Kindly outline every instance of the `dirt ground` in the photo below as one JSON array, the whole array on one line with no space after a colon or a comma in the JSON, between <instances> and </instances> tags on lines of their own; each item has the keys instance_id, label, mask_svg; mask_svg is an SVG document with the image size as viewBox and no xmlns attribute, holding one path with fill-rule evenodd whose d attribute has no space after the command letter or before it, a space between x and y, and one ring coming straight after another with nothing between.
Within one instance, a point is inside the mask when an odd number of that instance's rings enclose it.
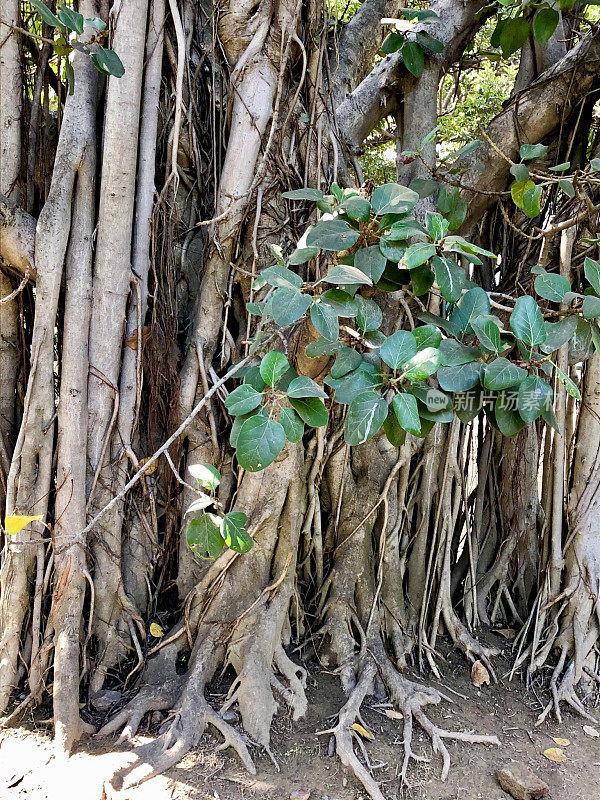
<instances>
[{"instance_id":1,"label":"dirt ground","mask_svg":"<svg viewBox=\"0 0 600 800\"><path fill-rule=\"evenodd\" d=\"M533 726L547 694L541 685L526 692L518 679L508 682L509 661L501 657L496 663L499 683L477 689L471 684L469 671L462 657L451 653L444 667L444 685L431 682L455 700L452 704L444 703L430 711L433 721L443 727L498 735L502 747L449 743L452 764L447 782L440 782L441 762L417 727L415 733L414 747L431 761L411 765L409 787L399 788L397 776L402 757L402 721L389 719L374 698L363 706L363 718L375 739L365 743L371 764L387 798L427 798L431 800L500 800L507 797L494 778L497 768L514 759L526 762L550 787L550 800L600 800L600 738L591 738L582 731L586 721L565 711L562 725L552 718L538 729ZM248 775L231 752L217 751L217 740L210 734L204 736L200 746L169 772L135 789L118 794L120 800L287 800L293 791L310 792L310 800L358 800L365 796L353 778L347 774L337 758L328 756L329 736L317 732L328 728L344 699L336 676L320 673L318 680L308 679L309 710L306 718L294 724L283 707L273 726L272 747L280 772L263 752L253 751L257 767L257 776ZM38 717L24 721L23 726L0 732L0 800L102 800L102 782L130 757L126 749L116 750L113 741L87 739L68 762L57 761L52 752L49 721ZM569 739L564 763L553 763L541 755L546 748L557 746L551 737ZM216 707L224 696L217 688L210 699ZM138 740L147 741L150 731L144 730ZM594 712L600 729L600 712Z\"/></svg>"}]
</instances>

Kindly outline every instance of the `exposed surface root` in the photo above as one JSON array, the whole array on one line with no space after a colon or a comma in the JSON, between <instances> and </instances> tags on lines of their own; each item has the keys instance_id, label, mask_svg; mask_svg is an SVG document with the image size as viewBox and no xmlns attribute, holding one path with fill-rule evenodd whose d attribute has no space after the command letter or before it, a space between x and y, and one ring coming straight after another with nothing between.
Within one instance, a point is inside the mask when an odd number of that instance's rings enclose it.
<instances>
[{"instance_id":1,"label":"exposed surface root","mask_svg":"<svg viewBox=\"0 0 600 800\"><path fill-rule=\"evenodd\" d=\"M413 722L417 722L430 738L434 752L441 755L443 762L441 780L446 781L450 766L450 755L444 741L448 739L470 743L492 744L501 745L497 736L481 735L458 731L450 731L440 728L432 722L423 711L424 707L432 704L436 705L442 700L452 701L436 690L408 679L395 669L383 651L382 645L377 645L377 655L371 650L363 650L359 659L358 680L347 701L339 713L337 725L330 731L335 738L336 751L343 764L351 770L373 800L384 800L384 796L372 775L367 753L364 744L352 726L360 717L360 707L367 694L372 692L376 676L380 677L388 691L392 703L403 715L404 754L400 776L401 785L405 783L410 759L421 762L429 760L412 750ZM354 740L358 743L366 764L359 759L354 747Z\"/></svg>"}]
</instances>

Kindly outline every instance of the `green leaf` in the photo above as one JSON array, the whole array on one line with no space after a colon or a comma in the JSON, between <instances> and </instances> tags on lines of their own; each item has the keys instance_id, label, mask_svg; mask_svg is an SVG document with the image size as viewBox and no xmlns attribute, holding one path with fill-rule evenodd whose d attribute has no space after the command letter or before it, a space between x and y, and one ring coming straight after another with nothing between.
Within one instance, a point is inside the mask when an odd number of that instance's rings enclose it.
<instances>
[{"instance_id":1,"label":"green leaf","mask_svg":"<svg viewBox=\"0 0 600 800\"><path fill-rule=\"evenodd\" d=\"M505 436L511 437L515 435L524 427L525 423L517 411L518 397L516 391L503 391L498 394L494 408L495 417L498 428Z\"/></svg>"},{"instance_id":2,"label":"green leaf","mask_svg":"<svg viewBox=\"0 0 600 800\"><path fill-rule=\"evenodd\" d=\"M427 235L427 230L415 220L411 218L394 222L385 234L386 239L393 241L405 241L413 236L422 234Z\"/></svg>"},{"instance_id":3,"label":"green leaf","mask_svg":"<svg viewBox=\"0 0 600 800\"><path fill-rule=\"evenodd\" d=\"M505 358L499 357L486 366L484 378L484 385L487 389L494 390L500 390L514 386L523 381L527 376L527 372Z\"/></svg>"},{"instance_id":4,"label":"green leaf","mask_svg":"<svg viewBox=\"0 0 600 800\"><path fill-rule=\"evenodd\" d=\"M383 429L388 440L394 447L400 447L404 444L406 437L406 432L399 424L391 402L388 407L388 412L386 418L383 423Z\"/></svg>"},{"instance_id":5,"label":"green leaf","mask_svg":"<svg viewBox=\"0 0 600 800\"><path fill-rule=\"evenodd\" d=\"M241 427L237 438L236 449L237 460L241 467L250 472L254 472L264 469L272 463L282 451L285 445L285 432L282 424L262 415L255 415L246 420Z\"/></svg>"},{"instance_id":6,"label":"green leaf","mask_svg":"<svg viewBox=\"0 0 600 800\"><path fill-rule=\"evenodd\" d=\"M396 31L392 31L387 35L382 44L382 50L384 54L389 55L400 50L404 42L404 37Z\"/></svg>"},{"instance_id":7,"label":"green leaf","mask_svg":"<svg viewBox=\"0 0 600 800\"><path fill-rule=\"evenodd\" d=\"M372 391L368 391L361 394L353 400L349 407L345 422L344 433L345 442L353 446L362 444L378 432L386 418L388 410L385 400L378 394Z\"/></svg>"},{"instance_id":8,"label":"green leaf","mask_svg":"<svg viewBox=\"0 0 600 800\"><path fill-rule=\"evenodd\" d=\"M287 357L282 352L276 351L271 351L262 358L260 365L260 373L262 378L268 386L274 386L277 382L285 373L290 367Z\"/></svg>"},{"instance_id":9,"label":"green leaf","mask_svg":"<svg viewBox=\"0 0 600 800\"><path fill-rule=\"evenodd\" d=\"M224 543L219 524L220 522L219 518L212 514L205 513L191 520L186 532L186 540L191 550L201 557L206 551L211 558L215 558L221 553Z\"/></svg>"},{"instance_id":10,"label":"green leaf","mask_svg":"<svg viewBox=\"0 0 600 800\"><path fill-rule=\"evenodd\" d=\"M548 152L548 147L542 144L523 144L520 148L520 156L523 161L533 160L543 156Z\"/></svg>"},{"instance_id":11,"label":"green leaf","mask_svg":"<svg viewBox=\"0 0 600 800\"><path fill-rule=\"evenodd\" d=\"M545 299L555 302L561 302L564 296L571 288L569 281L565 276L546 272L537 276L534 283L534 287L537 294Z\"/></svg>"},{"instance_id":12,"label":"green leaf","mask_svg":"<svg viewBox=\"0 0 600 800\"><path fill-rule=\"evenodd\" d=\"M421 432L421 425L416 398L411 394L403 392L395 395L393 399L393 407L400 426L405 430L416 435Z\"/></svg>"},{"instance_id":13,"label":"green leaf","mask_svg":"<svg viewBox=\"0 0 600 800\"><path fill-rule=\"evenodd\" d=\"M398 264L402 259L406 250L406 246L397 241L388 241L387 236L382 236L379 241L379 248L383 256L388 260L396 264ZM406 283L409 279L408 277Z\"/></svg>"},{"instance_id":14,"label":"green leaf","mask_svg":"<svg viewBox=\"0 0 600 800\"><path fill-rule=\"evenodd\" d=\"M244 527L247 522L247 516L242 512L229 512L223 516L221 534L227 545L233 551L243 554L248 552L252 548L254 543L252 538L247 532Z\"/></svg>"},{"instance_id":15,"label":"green leaf","mask_svg":"<svg viewBox=\"0 0 600 800\"><path fill-rule=\"evenodd\" d=\"M65 61L64 68L64 72L65 78L67 82L68 88L68 93L71 97L74 94L75 80L74 70L72 65L69 61Z\"/></svg>"},{"instance_id":16,"label":"green leaf","mask_svg":"<svg viewBox=\"0 0 600 800\"><path fill-rule=\"evenodd\" d=\"M518 410L523 420L528 423L531 423L541 415L544 408L552 407L552 401L553 395L552 388L543 380L537 376L530 375L520 384L518 392Z\"/></svg>"},{"instance_id":17,"label":"green leaf","mask_svg":"<svg viewBox=\"0 0 600 800\"><path fill-rule=\"evenodd\" d=\"M405 41L401 49L402 58L406 67L412 75L418 78L422 75L424 68L424 53L421 45L414 41Z\"/></svg>"},{"instance_id":18,"label":"green leaf","mask_svg":"<svg viewBox=\"0 0 600 800\"><path fill-rule=\"evenodd\" d=\"M572 315L563 318L556 323L545 322L545 327L547 336L545 341L541 346L542 352L548 354L558 349L572 338L577 328L578 321L576 316Z\"/></svg>"},{"instance_id":19,"label":"green leaf","mask_svg":"<svg viewBox=\"0 0 600 800\"><path fill-rule=\"evenodd\" d=\"M367 285L372 285L371 278L353 266L338 264L332 266L321 281L337 285L352 285L356 284Z\"/></svg>"},{"instance_id":20,"label":"green leaf","mask_svg":"<svg viewBox=\"0 0 600 800\"><path fill-rule=\"evenodd\" d=\"M321 427L327 425L329 417L327 409L321 400L315 397L304 397L302 398L290 398L290 403L304 422L311 427Z\"/></svg>"},{"instance_id":21,"label":"green leaf","mask_svg":"<svg viewBox=\"0 0 600 800\"><path fill-rule=\"evenodd\" d=\"M441 214L434 212L426 212L426 221L428 236L435 242L439 242L443 240L448 231L448 222Z\"/></svg>"},{"instance_id":22,"label":"green leaf","mask_svg":"<svg viewBox=\"0 0 600 800\"><path fill-rule=\"evenodd\" d=\"M370 217L371 205L367 199L356 195L349 198L340 204L340 208L352 219L358 221L367 221Z\"/></svg>"},{"instance_id":23,"label":"green leaf","mask_svg":"<svg viewBox=\"0 0 600 800\"><path fill-rule=\"evenodd\" d=\"M281 327L286 327L301 318L311 306L312 302L312 298L307 294L303 294L297 289L278 288L273 294L271 300L271 313L276 324Z\"/></svg>"},{"instance_id":24,"label":"green leaf","mask_svg":"<svg viewBox=\"0 0 600 800\"><path fill-rule=\"evenodd\" d=\"M424 31L417 31L416 36L417 42L423 47L434 53L441 53L444 49L444 43Z\"/></svg>"},{"instance_id":25,"label":"green leaf","mask_svg":"<svg viewBox=\"0 0 600 800\"><path fill-rule=\"evenodd\" d=\"M540 202L541 200L542 190L541 186L537 186L526 190L523 195L523 210L526 216L532 219L538 216L541 212Z\"/></svg>"},{"instance_id":26,"label":"green leaf","mask_svg":"<svg viewBox=\"0 0 600 800\"><path fill-rule=\"evenodd\" d=\"M335 402L342 404L350 404L358 395L367 390L374 389L377 387L379 381L373 366L366 363L362 363L359 368L345 375L339 379L335 379L328 375L323 382L335 390Z\"/></svg>"},{"instance_id":27,"label":"green leaf","mask_svg":"<svg viewBox=\"0 0 600 800\"><path fill-rule=\"evenodd\" d=\"M282 195L283 198L294 200L304 200L315 201L323 200L324 196L323 192L321 190L310 188L301 189L284 192Z\"/></svg>"},{"instance_id":28,"label":"green leaf","mask_svg":"<svg viewBox=\"0 0 600 800\"><path fill-rule=\"evenodd\" d=\"M429 347L417 352L404 366L402 376L408 380L417 382L426 379L436 371L440 363L440 350Z\"/></svg>"},{"instance_id":29,"label":"green leaf","mask_svg":"<svg viewBox=\"0 0 600 800\"><path fill-rule=\"evenodd\" d=\"M435 273L425 264L410 271L411 285L412 291L417 297L427 293L433 285L435 280Z\"/></svg>"},{"instance_id":30,"label":"green leaf","mask_svg":"<svg viewBox=\"0 0 600 800\"><path fill-rule=\"evenodd\" d=\"M363 332L373 331L379 328L382 322L382 312L380 308L374 300L357 295L355 299L357 308L356 321L359 329Z\"/></svg>"},{"instance_id":31,"label":"green leaf","mask_svg":"<svg viewBox=\"0 0 600 800\"><path fill-rule=\"evenodd\" d=\"M382 360L390 367L394 370L398 369L417 353L417 345L415 337L411 332L400 330L389 336L381 346L379 353Z\"/></svg>"},{"instance_id":32,"label":"green leaf","mask_svg":"<svg viewBox=\"0 0 600 800\"><path fill-rule=\"evenodd\" d=\"M600 298L593 295L586 295L583 301L582 310L583 316L587 319L594 319L600 316Z\"/></svg>"},{"instance_id":33,"label":"green leaf","mask_svg":"<svg viewBox=\"0 0 600 800\"><path fill-rule=\"evenodd\" d=\"M529 171L528 167L524 164L520 163L514 163L510 168L510 172L518 183L522 183L526 182L529 178Z\"/></svg>"},{"instance_id":34,"label":"green leaf","mask_svg":"<svg viewBox=\"0 0 600 800\"><path fill-rule=\"evenodd\" d=\"M338 289L328 289L320 297L321 302L325 303L333 309L339 317L354 318L356 314L356 304L353 296L344 290Z\"/></svg>"},{"instance_id":35,"label":"green leaf","mask_svg":"<svg viewBox=\"0 0 600 800\"><path fill-rule=\"evenodd\" d=\"M432 263L436 278L441 293L445 300L452 303L456 302L461 296L464 283L464 272L453 259L447 258L443 256L434 256Z\"/></svg>"},{"instance_id":36,"label":"green leaf","mask_svg":"<svg viewBox=\"0 0 600 800\"><path fill-rule=\"evenodd\" d=\"M316 382L307 376L301 376L291 381L287 390L287 394L289 398L319 397L323 399L327 399L327 395Z\"/></svg>"},{"instance_id":37,"label":"green leaf","mask_svg":"<svg viewBox=\"0 0 600 800\"><path fill-rule=\"evenodd\" d=\"M311 358L315 358L327 355L332 355L340 351L345 346L338 341L332 341L328 340L323 337L318 337L320 338L310 343L306 346L305 351L306 355Z\"/></svg>"},{"instance_id":38,"label":"green leaf","mask_svg":"<svg viewBox=\"0 0 600 800\"><path fill-rule=\"evenodd\" d=\"M295 443L301 440L304 432L304 424L302 420L293 408L284 407L281 411L279 418L279 422L284 429L285 434L288 441Z\"/></svg>"},{"instance_id":39,"label":"green leaf","mask_svg":"<svg viewBox=\"0 0 600 800\"><path fill-rule=\"evenodd\" d=\"M104 21L97 17L91 18L85 18L85 25L90 27L99 32L101 32L105 30L107 26Z\"/></svg>"},{"instance_id":40,"label":"green leaf","mask_svg":"<svg viewBox=\"0 0 600 800\"><path fill-rule=\"evenodd\" d=\"M302 278L298 275L284 266L278 265L274 265L261 271L260 277L270 285L287 289L298 290L302 288L303 284Z\"/></svg>"},{"instance_id":41,"label":"green leaf","mask_svg":"<svg viewBox=\"0 0 600 800\"><path fill-rule=\"evenodd\" d=\"M378 245L368 246L357 251L354 256L354 267L359 270L370 278L373 284L376 284L382 276L386 266L386 258L381 252Z\"/></svg>"},{"instance_id":42,"label":"green leaf","mask_svg":"<svg viewBox=\"0 0 600 800\"><path fill-rule=\"evenodd\" d=\"M510 316L510 326L517 339L522 341L530 347L532 347L542 344L546 338L546 331L542 314L538 306L533 297L526 295L518 298L513 311Z\"/></svg>"},{"instance_id":43,"label":"green leaf","mask_svg":"<svg viewBox=\"0 0 600 800\"><path fill-rule=\"evenodd\" d=\"M499 44L502 50L503 57L507 58L521 48L528 38L530 31L530 26L528 21L521 15L516 17L507 19L500 32L499 37Z\"/></svg>"},{"instance_id":44,"label":"green leaf","mask_svg":"<svg viewBox=\"0 0 600 800\"><path fill-rule=\"evenodd\" d=\"M471 326L480 343L486 350L496 353L500 352L503 348L499 328L494 317L489 315L483 315L471 321Z\"/></svg>"},{"instance_id":45,"label":"green leaf","mask_svg":"<svg viewBox=\"0 0 600 800\"><path fill-rule=\"evenodd\" d=\"M553 34L558 24L560 17L558 11L547 6L540 9L536 14L533 23L534 36L537 41L542 42L547 42Z\"/></svg>"},{"instance_id":46,"label":"green leaf","mask_svg":"<svg viewBox=\"0 0 600 800\"><path fill-rule=\"evenodd\" d=\"M476 418L483 407L483 391L480 389L474 389L461 393L454 393L453 398L453 408L456 415L462 422L467 423Z\"/></svg>"},{"instance_id":47,"label":"green leaf","mask_svg":"<svg viewBox=\"0 0 600 800\"><path fill-rule=\"evenodd\" d=\"M558 183L560 188L563 192L568 198L573 198L575 195L575 191L574 186L572 180L568 179L561 179Z\"/></svg>"},{"instance_id":48,"label":"green leaf","mask_svg":"<svg viewBox=\"0 0 600 800\"><path fill-rule=\"evenodd\" d=\"M439 190L437 201L438 209L448 221L450 231L455 231L461 226L466 217L467 209L467 205L460 195L460 191L458 187L450 187L443 184Z\"/></svg>"},{"instance_id":49,"label":"green leaf","mask_svg":"<svg viewBox=\"0 0 600 800\"><path fill-rule=\"evenodd\" d=\"M250 385L246 384L242 384L232 391L227 397L224 404L228 411L234 416L246 414L252 411L260 406L262 401L262 395Z\"/></svg>"},{"instance_id":50,"label":"green leaf","mask_svg":"<svg viewBox=\"0 0 600 800\"><path fill-rule=\"evenodd\" d=\"M207 463L203 464L193 464L188 466L188 470L194 479L195 478L203 488L207 489L214 492L217 488L221 481L221 474L215 467Z\"/></svg>"},{"instance_id":51,"label":"green leaf","mask_svg":"<svg viewBox=\"0 0 600 800\"><path fill-rule=\"evenodd\" d=\"M125 71L124 67L118 55L113 50L99 47L97 51L92 55L91 59L99 72L106 75L110 75L114 77L119 78L123 76Z\"/></svg>"},{"instance_id":52,"label":"green leaf","mask_svg":"<svg viewBox=\"0 0 600 800\"><path fill-rule=\"evenodd\" d=\"M413 269L425 263L437 253L436 245L428 243L415 243L408 248L405 253L401 264L408 269Z\"/></svg>"},{"instance_id":53,"label":"green leaf","mask_svg":"<svg viewBox=\"0 0 600 800\"><path fill-rule=\"evenodd\" d=\"M554 365L557 377L564 386L567 393L572 396L577 400L581 400L581 394L577 386L571 378L556 365Z\"/></svg>"},{"instance_id":54,"label":"green leaf","mask_svg":"<svg viewBox=\"0 0 600 800\"><path fill-rule=\"evenodd\" d=\"M371 205L378 217L386 214L404 214L412 211L419 199L419 195L415 192L408 188L395 183L390 183L377 187L374 191L371 200Z\"/></svg>"},{"instance_id":55,"label":"green leaf","mask_svg":"<svg viewBox=\"0 0 600 800\"><path fill-rule=\"evenodd\" d=\"M440 345L440 362L442 366L455 366L471 362L478 360L481 355L481 351L476 347L471 347L453 339L444 339Z\"/></svg>"},{"instance_id":56,"label":"green leaf","mask_svg":"<svg viewBox=\"0 0 600 800\"><path fill-rule=\"evenodd\" d=\"M439 348L442 338L440 331L434 325L426 324L415 328L412 332L417 344L417 349L420 350L426 347L430 347Z\"/></svg>"},{"instance_id":57,"label":"green leaf","mask_svg":"<svg viewBox=\"0 0 600 800\"><path fill-rule=\"evenodd\" d=\"M335 379L341 378L348 373L356 369L362 361L362 355L351 347L344 347L338 354L335 361L330 370L330 375Z\"/></svg>"},{"instance_id":58,"label":"green leaf","mask_svg":"<svg viewBox=\"0 0 600 800\"><path fill-rule=\"evenodd\" d=\"M316 256L319 252L319 248L313 247L297 248L291 255L288 264L295 266L301 265L306 263Z\"/></svg>"},{"instance_id":59,"label":"green leaf","mask_svg":"<svg viewBox=\"0 0 600 800\"><path fill-rule=\"evenodd\" d=\"M70 30L79 34L83 34L84 28L84 17L79 13L65 6L60 6L59 8L58 17L63 24Z\"/></svg>"},{"instance_id":60,"label":"green leaf","mask_svg":"<svg viewBox=\"0 0 600 800\"><path fill-rule=\"evenodd\" d=\"M567 171L570 167L571 165L569 161L567 161L551 167L548 167L549 171L554 172L562 172Z\"/></svg>"},{"instance_id":61,"label":"green leaf","mask_svg":"<svg viewBox=\"0 0 600 800\"><path fill-rule=\"evenodd\" d=\"M310 311L310 315L312 323L318 332L326 338L332 340L338 339L339 331L338 315L335 310L328 304L316 300L311 307Z\"/></svg>"},{"instance_id":62,"label":"green leaf","mask_svg":"<svg viewBox=\"0 0 600 800\"><path fill-rule=\"evenodd\" d=\"M467 291L460 299L453 309L450 318L451 323L457 329L464 333L472 333L471 321L483 315L489 315L491 308L489 298L486 292L478 286Z\"/></svg>"},{"instance_id":63,"label":"green leaf","mask_svg":"<svg viewBox=\"0 0 600 800\"><path fill-rule=\"evenodd\" d=\"M600 262L587 257L584 259L584 270L586 278L596 293L600 296Z\"/></svg>"},{"instance_id":64,"label":"green leaf","mask_svg":"<svg viewBox=\"0 0 600 800\"><path fill-rule=\"evenodd\" d=\"M478 361L473 361L461 365L441 367L437 372L437 378L440 386L444 391L455 392L465 392L475 387L479 383L484 371L484 366L482 362Z\"/></svg>"},{"instance_id":65,"label":"green leaf","mask_svg":"<svg viewBox=\"0 0 600 800\"><path fill-rule=\"evenodd\" d=\"M510 188L512 198L515 204L518 208L523 209L524 203L524 194L531 189L535 189L535 183L529 179L522 181L515 181Z\"/></svg>"},{"instance_id":66,"label":"green leaf","mask_svg":"<svg viewBox=\"0 0 600 800\"><path fill-rule=\"evenodd\" d=\"M51 27L61 27L61 23L60 21L41 0L30 0L31 5L35 8L44 22Z\"/></svg>"},{"instance_id":67,"label":"green leaf","mask_svg":"<svg viewBox=\"0 0 600 800\"><path fill-rule=\"evenodd\" d=\"M338 217L333 219L319 221L308 233L306 237L306 242L307 246L317 247L324 250L333 251L340 251L345 250L351 247L355 244L359 237L359 232L350 226L348 222Z\"/></svg>"}]
</instances>

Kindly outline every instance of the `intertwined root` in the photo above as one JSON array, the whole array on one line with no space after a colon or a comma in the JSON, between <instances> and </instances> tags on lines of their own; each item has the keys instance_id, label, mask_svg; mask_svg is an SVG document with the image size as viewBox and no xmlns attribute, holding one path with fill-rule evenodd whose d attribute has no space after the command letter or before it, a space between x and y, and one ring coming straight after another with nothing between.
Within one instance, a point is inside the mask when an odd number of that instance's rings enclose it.
<instances>
[{"instance_id":1,"label":"intertwined root","mask_svg":"<svg viewBox=\"0 0 600 800\"><path fill-rule=\"evenodd\" d=\"M405 783L410 760L422 762L429 759L416 753L412 749L413 720L417 722L430 737L434 753L440 754L443 761L441 779L446 780L450 765L450 756L443 739L451 739L471 743L493 744L501 745L497 736L482 735L442 729L432 723L423 710L425 706L439 703L442 699L452 702L438 691L407 679L396 670L383 652L375 654L371 649L364 649L360 656L358 670L359 678L346 703L339 713L337 726L329 731L335 738L336 750L343 764L351 770L373 800L386 800L372 775L367 751L360 737L351 727L360 718L360 708L365 696L372 691L375 680L378 674L388 690L391 701L403 713L404 754L400 778L401 783ZM362 753L365 763L360 760L354 748L355 741Z\"/></svg>"}]
</instances>

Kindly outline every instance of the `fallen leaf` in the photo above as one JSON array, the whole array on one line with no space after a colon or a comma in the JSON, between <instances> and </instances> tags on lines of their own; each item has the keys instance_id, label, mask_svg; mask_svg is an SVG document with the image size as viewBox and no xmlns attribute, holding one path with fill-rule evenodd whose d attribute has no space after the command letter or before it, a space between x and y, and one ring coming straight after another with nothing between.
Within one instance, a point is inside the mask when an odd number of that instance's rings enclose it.
<instances>
[{"instance_id":1,"label":"fallen leaf","mask_svg":"<svg viewBox=\"0 0 600 800\"><path fill-rule=\"evenodd\" d=\"M164 632L161 626L157 622L152 622L149 629L151 635L156 638L160 638L164 636Z\"/></svg>"},{"instance_id":2,"label":"fallen leaf","mask_svg":"<svg viewBox=\"0 0 600 800\"><path fill-rule=\"evenodd\" d=\"M404 718L404 715L400 712L393 709L385 709L385 714L388 718L392 719L399 720Z\"/></svg>"},{"instance_id":3,"label":"fallen leaf","mask_svg":"<svg viewBox=\"0 0 600 800\"><path fill-rule=\"evenodd\" d=\"M583 730L586 735L593 738L600 738L600 732L596 729L589 725L583 725Z\"/></svg>"},{"instance_id":4,"label":"fallen leaf","mask_svg":"<svg viewBox=\"0 0 600 800\"><path fill-rule=\"evenodd\" d=\"M567 757L563 750L558 747L552 747L554 748L549 748L543 751L544 757L551 761L560 763L566 761Z\"/></svg>"},{"instance_id":5,"label":"fallen leaf","mask_svg":"<svg viewBox=\"0 0 600 800\"><path fill-rule=\"evenodd\" d=\"M502 629L494 629L493 632L498 634L509 640L515 639L516 634L516 630L509 628L504 628Z\"/></svg>"},{"instance_id":6,"label":"fallen leaf","mask_svg":"<svg viewBox=\"0 0 600 800\"><path fill-rule=\"evenodd\" d=\"M138 349L138 329L136 328L129 337L125 338L125 345L135 351ZM150 335L151 330L149 326L142 326L142 346L145 345Z\"/></svg>"},{"instance_id":7,"label":"fallen leaf","mask_svg":"<svg viewBox=\"0 0 600 800\"><path fill-rule=\"evenodd\" d=\"M374 736L365 728L359 723L356 722L352 724L351 728L359 734L363 738L369 740L373 740Z\"/></svg>"},{"instance_id":8,"label":"fallen leaf","mask_svg":"<svg viewBox=\"0 0 600 800\"><path fill-rule=\"evenodd\" d=\"M571 743L569 739L558 737L551 737L554 742L561 747L566 747L570 745Z\"/></svg>"},{"instance_id":9,"label":"fallen leaf","mask_svg":"<svg viewBox=\"0 0 600 800\"><path fill-rule=\"evenodd\" d=\"M310 794L311 794L310 790L302 789L293 791L290 795L290 800L309 800Z\"/></svg>"},{"instance_id":10,"label":"fallen leaf","mask_svg":"<svg viewBox=\"0 0 600 800\"><path fill-rule=\"evenodd\" d=\"M484 684L490 685L490 675L487 669L481 661L478 660L473 663L471 673L471 678L472 684L476 687L480 687Z\"/></svg>"},{"instance_id":11,"label":"fallen leaf","mask_svg":"<svg viewBox=\"0 0 600 800\"><path fill-rule=\"evenodd\" d=\"M21 531L28 524L35 521L40 521L43 519L43 515L28 516L22 515L11 515L6 516L4 525L6 530L9 535L15 535Z\"/></svg>"}]
</instances>

